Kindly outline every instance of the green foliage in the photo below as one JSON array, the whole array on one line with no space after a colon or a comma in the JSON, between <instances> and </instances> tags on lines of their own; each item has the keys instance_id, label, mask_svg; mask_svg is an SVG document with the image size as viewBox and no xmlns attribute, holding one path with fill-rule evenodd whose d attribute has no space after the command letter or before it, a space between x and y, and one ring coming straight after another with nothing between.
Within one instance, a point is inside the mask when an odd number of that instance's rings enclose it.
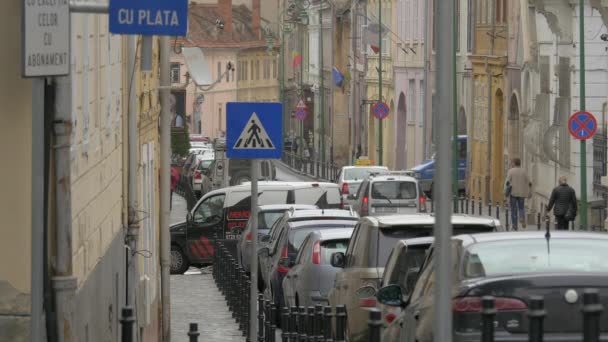
<instances>
[{"instance_id":1,"label":"green foliage","mask_svg":"<svg viewBox=\"0 0 608 342\"><path fill-rule=\"evenodd\" d=\"M175 155L179 155L180 157L184 157L188 156L189 150L191 146L190 144L188 128L186 125L184 128L172 128L171 144L172 154Z\"/></svg>"}]
</instances>

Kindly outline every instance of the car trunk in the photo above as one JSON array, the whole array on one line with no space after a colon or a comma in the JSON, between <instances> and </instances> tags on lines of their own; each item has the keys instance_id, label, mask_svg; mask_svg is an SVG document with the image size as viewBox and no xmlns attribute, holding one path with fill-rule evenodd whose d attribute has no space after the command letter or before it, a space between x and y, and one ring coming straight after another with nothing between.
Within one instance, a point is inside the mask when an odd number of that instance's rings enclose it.
<instances>
[{"instance_id":1,"label":"car trunk","mask_svg":"<svg viewBox=\"0 0 608 342\"><path fill-rule=\"evenodd\" d=\"M476 297L487 295L503 298L518 299L527 304L531 296L542 296L547 314L544 320L544 332L549 333L580 333L583 327L583 316L581 312L583 291L588 288L598 289L600 294L600 300L604 307L608 307L608 275L599 274L563 273L561 274L551 274L507 277L496 279L489 279L469 289L467 293ZM498 329L505 330L510 333L524 333L528 332L529 321L526 315L528 308L508 310L499 310L496 317L498 324ZM478 323L482 323L479 313L468 313L463 315L455 315L455 327L458 331L467 326L471 327ZM608 331L608 315L601 315L600 320L601 331ZM566 298L569 292L570 303Z\"/></svg>"}]
</instances>

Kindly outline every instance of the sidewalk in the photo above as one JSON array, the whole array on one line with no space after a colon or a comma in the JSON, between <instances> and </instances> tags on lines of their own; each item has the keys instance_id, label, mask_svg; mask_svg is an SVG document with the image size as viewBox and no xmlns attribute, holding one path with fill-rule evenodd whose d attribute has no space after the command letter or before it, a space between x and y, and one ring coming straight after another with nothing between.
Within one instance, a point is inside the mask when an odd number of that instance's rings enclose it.
<instances>
[{"instance_id":1,"label":"sidewalk","mask_svg":"<svg viewBox=\"0 0 608 342\"><path fill-rule=\"evenodd\" d=\"M171 275L171 341L188 341L188 328L190 323L198 323L200 336L199 342L245 342L244 338L227 307L225 300L217 288L212 276L212 267L207 267L200 269L192 267L183 275ZM171 224L186 220L187 209L186 202L181 196L174 193L170 220Z\"/></svg>"}]
</instances>

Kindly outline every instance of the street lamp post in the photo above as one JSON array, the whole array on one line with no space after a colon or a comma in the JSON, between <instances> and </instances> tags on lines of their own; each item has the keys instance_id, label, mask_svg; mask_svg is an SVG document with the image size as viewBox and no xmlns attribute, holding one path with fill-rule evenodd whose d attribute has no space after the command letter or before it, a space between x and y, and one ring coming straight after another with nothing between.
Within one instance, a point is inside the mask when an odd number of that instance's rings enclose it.
<instances>
[{"instance_id":1,"label":"street lamp post","mask_svg":"<svg viewBox=\"0 0 608 342\"><path fill-rule=\"evenodd\" d=\"M382 67L382 1L378 0L378 6L379 36L379 60L378 64L379 84L379 102L383 100L382 95L383 72ZM382 121L378 119L378 130L379 134L378 141L379 146L378 151L379 155L378 157L379 165L383 165L383 132Z\"/></svg>"},{"instance_id":2,"label":"street lamp post","mask_svg":"<svg viewBox=\"0 0 608 342\"><path fill-rule=\"evenodd\" d=\"M585 72L586 72L585 65L585 42L584 13L584 0L579 0L579 34L580 40L579 44L580 50L580 111L586 111L586 105ZM581 175L581 230L587 230L587 166L586 140L580 140L580 153Z\"/></svg>"}]
</instances>

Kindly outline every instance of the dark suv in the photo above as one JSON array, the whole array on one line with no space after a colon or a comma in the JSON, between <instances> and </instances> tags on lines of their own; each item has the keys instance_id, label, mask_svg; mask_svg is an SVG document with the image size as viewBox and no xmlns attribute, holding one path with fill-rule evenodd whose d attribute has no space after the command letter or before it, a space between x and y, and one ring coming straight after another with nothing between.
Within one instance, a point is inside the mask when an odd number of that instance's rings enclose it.
<instances>
[{"instance_id":1,"label":"dark suv","mask_svg":"<svg viewBox=\"0 0 608 342\"><path fill-rule=\"evenodd\" d=\"M261 273L267 293L279 307L283 307L282 282L290 267L294 264L298 251L306 237L312 232L330 229L345 228L354 228L359 218L355 212L347 210L320 210L290 210L285 213L282 219L278 220L271 228L269 235L264 238L268 242L258 252Z\"/></svg>"}]
</instances>

